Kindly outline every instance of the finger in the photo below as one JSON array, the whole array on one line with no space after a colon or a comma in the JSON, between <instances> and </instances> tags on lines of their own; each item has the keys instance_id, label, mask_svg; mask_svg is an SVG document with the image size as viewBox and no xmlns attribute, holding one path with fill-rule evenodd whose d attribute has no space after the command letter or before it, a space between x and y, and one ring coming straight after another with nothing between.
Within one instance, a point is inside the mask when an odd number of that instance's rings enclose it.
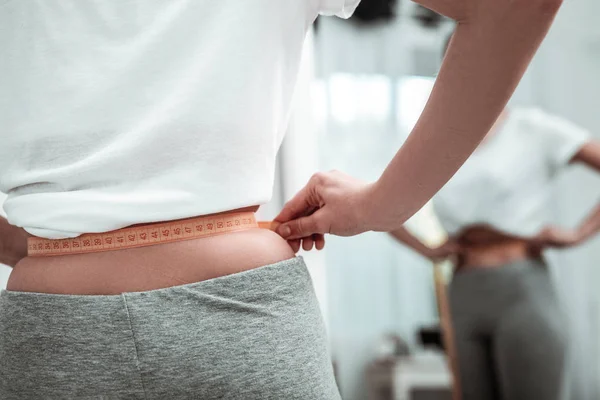
<instances>
[{"instance_id":1,"label":"finger","mask_svg":"<svg viewBox=\"0 0 600 400\"><path fill-rule=\"evenodd\" d=\"M277 232L284 238L288 240L299 239L311 236L314 234L321 234L328 233L327 212L320 208L317 212L307 217L302 217L283 224L278 228Z\"/></svg>"},{"instance_id":2,"label":"finger","mask_svg":"<svg viewBox=\"0 0 600 400\"><path fill-rule=\"evenodd\" d=\"M310 238L304 238L302 241L302 246L303 250L308 251L312 250L312 249L314 245L314 241L312 237L308 237Z\"/></svg>"},{"instance_id":3,"label":"finger","mask_svg":"<svg viewBox=\"0 0 600 400\"><path fill-rule=\"evenodd\" d=\"M320 251L321 249L322 251L325 246L325 239L324 235L320 234L315 234L313 236L315 243L315 248Z\"/></svg>"},{"instance_id":4,"label":"finger","mask_svg":"<svg viewBox=\"0 0 600 400\"><path fill-rule=\"evenodd\" d=\"M288 243L294 252L294 253L298 253L299 250L301 245L301 241L299 240L289 240Z\"/></svg>"},{"instance_id":5,"label":"finger","mask_svg":"<svg viewBox=\"0 0 600 400\"><path fill-rule=\"evenodd\" d=\"M280 213L275 219L275 221L282 222L287 222L298 217L306 214L308 210L312 209L319 204L313 204L311 193L313 189L313 184L310 180L309 183L294 196L291 200L286 203Z\"/></svg>"}]
</instances>

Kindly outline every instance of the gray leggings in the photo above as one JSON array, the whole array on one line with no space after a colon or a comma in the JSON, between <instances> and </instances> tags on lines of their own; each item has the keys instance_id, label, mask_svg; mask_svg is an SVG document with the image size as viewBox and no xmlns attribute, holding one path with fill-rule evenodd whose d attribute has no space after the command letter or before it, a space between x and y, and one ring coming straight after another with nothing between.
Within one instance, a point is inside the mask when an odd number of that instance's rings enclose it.
<instances>
[{"instance_id":1,"label":"gray leggings","mask_svg":"<svg viewBox=\"0 0 600 400\"><path fill-rule=\"evenodd\" d=\"M450 300L458 354L463 400L486 400L490 399L517 400L556 400L562 398L564 378L566 341L564 320L556 300L554 289L546 265L537 261L522 261L498 268L469 270L457 273L450 286Z\"/></svg>"},{"instance_id":2,"label":"gray leggings","mask_svg":"<svg viewBox=\"0 0 600 400\"><path fill-rule=\"evenodd\" d=\"M339 400L320 312L308 272L301 257L273 265L198 283L151 291L111 296L67 296L3 291L0 296L0 399L237 399L241 400L268 399Z\"/></svg>"}]
</instances>

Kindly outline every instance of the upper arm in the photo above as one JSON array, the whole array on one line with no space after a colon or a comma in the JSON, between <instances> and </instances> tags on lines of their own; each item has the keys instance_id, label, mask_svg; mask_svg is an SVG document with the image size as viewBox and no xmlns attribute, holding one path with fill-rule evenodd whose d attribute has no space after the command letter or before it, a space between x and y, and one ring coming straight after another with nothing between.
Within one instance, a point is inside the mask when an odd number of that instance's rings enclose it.
<instances>
[{"instance_id":1,"label":"upper arm","mask_svg":"<svg viewBox=\"0 0 600 400\"><path fill-rule=\"evenodd\" d=\"M588 142L582 146L572 159L572 162L580 162L594 169L600 173L600 141L593 140Z\"/></svg>"}]
</instances>

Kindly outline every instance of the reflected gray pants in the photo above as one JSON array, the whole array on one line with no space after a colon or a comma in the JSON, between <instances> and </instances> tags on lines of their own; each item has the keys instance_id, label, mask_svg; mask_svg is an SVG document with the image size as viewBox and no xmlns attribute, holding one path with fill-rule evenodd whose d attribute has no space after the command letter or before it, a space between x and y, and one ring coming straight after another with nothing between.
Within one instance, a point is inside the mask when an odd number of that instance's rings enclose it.
<instances>
[{"instance_id":1,"label":"reflected gray pants","mask_svg":"<svg viewBox=\"0 0 600 400\"><path fill-rule=\"evenodd\" d=\"M320 311L309 274L301 257L276 264L224 277L176 287L114 296L67 296L3 291L0 296L0 399L204 399L261 400L266 399L339 400Z\"/></svg>"},{"instance_id":2,"label":"reflected gray pants","mask_svg":"<svg viewBox=\"0 0 600 400\"><path fill-rule=\"evenodd\" d=\"M521 261L498 268L474 269L457 272L450 286L450 302L459 362L460 378L464 400L557 400L562 399L566 356L566 333L565 324L546 265L538 261Z\"/></svg>"}]
</instances>

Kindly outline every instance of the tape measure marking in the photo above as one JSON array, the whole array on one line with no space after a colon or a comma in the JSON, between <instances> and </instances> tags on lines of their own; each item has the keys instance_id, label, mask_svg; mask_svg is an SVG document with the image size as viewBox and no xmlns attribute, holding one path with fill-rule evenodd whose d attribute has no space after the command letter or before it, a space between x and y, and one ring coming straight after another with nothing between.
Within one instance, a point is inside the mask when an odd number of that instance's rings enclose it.
<instances>
[{"instance_id":1,"label":"tape measure marking","mask_svg":"<svg viewBox=\"0 0 600 400\"><path fill-rule=\"evenodd\" d=\"M254 213L247 212L211 217L200 217L166 223L159 223L126 228L110 232L94 234L85 234L75 238L54 240L35 237L28 238L28 255L34 257L109 251L119 249L141 247L162 243L166 243L212 236L260 227L260 228L275 230L278 224L271 222L263 222L257 223Z\"/></svg>"}]
</instances>

